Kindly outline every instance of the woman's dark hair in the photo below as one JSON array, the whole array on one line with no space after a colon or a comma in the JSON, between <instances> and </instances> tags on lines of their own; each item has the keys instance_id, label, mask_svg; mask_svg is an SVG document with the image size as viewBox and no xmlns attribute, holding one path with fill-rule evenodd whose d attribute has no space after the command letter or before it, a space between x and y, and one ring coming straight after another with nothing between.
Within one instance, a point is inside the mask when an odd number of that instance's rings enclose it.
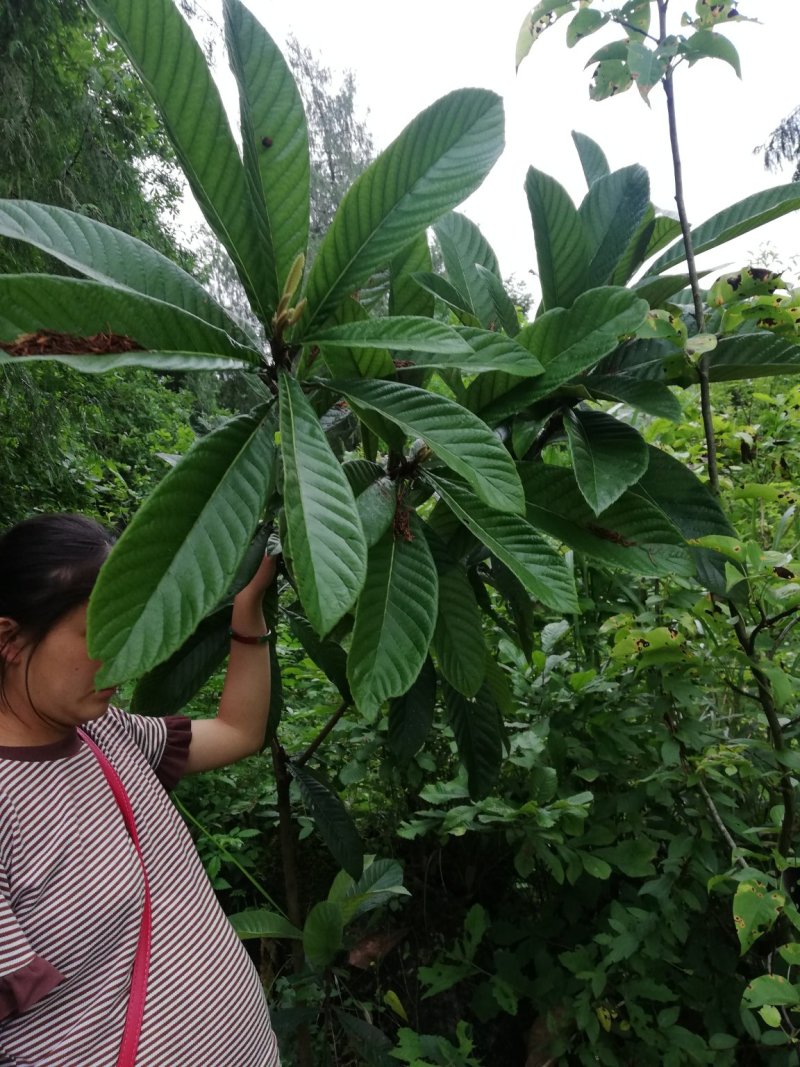
<instances>
[{"instance_id":1,"label":"woman's dark hair","mask_svg":"<svg viewBox=\"0 0 800 1067\"><path fill-rule=\"evenodd\" d=\"M13 618L27 642L35 648L61 618L88 599L100 569L114 542L114 536L98 522L83 516L72 514L41 514L18 523L0 536L0 617ZM0 696L3 688L3 662L0 658Z\"/></svg>"}]
</instances>

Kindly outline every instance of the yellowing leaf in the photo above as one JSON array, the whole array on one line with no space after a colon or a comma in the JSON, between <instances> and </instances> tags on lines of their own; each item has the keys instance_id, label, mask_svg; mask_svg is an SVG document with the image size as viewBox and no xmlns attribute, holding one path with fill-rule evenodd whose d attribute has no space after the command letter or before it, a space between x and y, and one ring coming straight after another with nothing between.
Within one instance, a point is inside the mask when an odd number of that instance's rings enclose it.
<instances>
[{"instance_id":1,"label":"yellowing leaf","mask_svg":"<svg viewBox=\"0 0 800 1067\"><path fill-rule=\"evenodd\" d=\"M393 1012L405 1021L408 1021L408 1017L404 1007L399 997L393 990L389 989L384 993L383 1001Z\"/></svg>"},{"instance_id":2,"label":"yellowing leaf","mask_svg":"<svg viewBox=\"0 0 800 1067\"><path fill-rule=\"evenodd\" d=\"M766 932L773 926L785 903L785 896L778 891L770 890L764 882L753 880L740 883L733 901L733 915L742 954L746 951ZM767 999L759 1003L770 1003ZM751 1003L754 1007L759 1005Z\"/></svg>"}]
</instances>

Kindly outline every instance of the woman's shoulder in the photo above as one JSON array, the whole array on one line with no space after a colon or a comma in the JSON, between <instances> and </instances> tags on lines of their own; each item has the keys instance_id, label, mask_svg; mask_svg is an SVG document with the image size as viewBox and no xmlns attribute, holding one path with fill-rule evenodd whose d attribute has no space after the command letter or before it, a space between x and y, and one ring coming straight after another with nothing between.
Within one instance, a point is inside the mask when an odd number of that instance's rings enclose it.
<instances>
[{"instance_id":1,"label":"woman's shoulder","mask_svg":"<svg viewBox=\"0 0 800 1067\"><path fill-rule=\"evenodd\" d=\"M94 738L109 730L124 730L129 715L124 710L111 704L104 713L97 718L92 720L84 725L82 728Z\"/></svg>"},{"instance_id":2,"label":"woman's shoulder","mask_svg":"<svg viewBox=\"0 0 800 1067\"><path fill-rule=\"evenodd\" d=\"M157 774L165 788L171 789L182 775L191 738L191 720L181 716L173 716L162 718L132 714L116 707L110 707L106 712L87 727L87 732L103 751L113 759L116 754L123 758L126 753L135 753L137 757L142 757Z\"/></svg>"},{"instance_id":3,"label":"woman's shoulder","mask_svg":"<svg viewBox=\"0 0 800 1067\"><path fill-rule=\"evenodd\" d=\"M101 716L85 724L82 729L106 754L110 755L112 751L121 748L125 748L135 743L134 733L129 722L129 715L122 709L111 705Z\"/></svg>"}]
</instances>

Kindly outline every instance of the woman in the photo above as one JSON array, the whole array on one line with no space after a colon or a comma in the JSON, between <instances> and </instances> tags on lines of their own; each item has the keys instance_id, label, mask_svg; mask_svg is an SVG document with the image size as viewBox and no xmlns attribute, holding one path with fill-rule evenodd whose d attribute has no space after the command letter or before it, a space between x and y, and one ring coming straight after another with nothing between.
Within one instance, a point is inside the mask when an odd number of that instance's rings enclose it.
<instances>
[{"instance_id":1,"label":"woman","mask_svg":"<svg viewBox=\"0 0 800 1067\"><path fill-rule=\"evenodd\" d=\"M230 661L216 719L194 721L179 716L157 719L135 717L109 706L115 690L93 687L99 662L89 658L86 643L86 609L90 591L113 542L108 532L92 520L72 515L40 515L19 524L0 537L0 1067L116 1067L277 1067L278 1052L258 974L217 902L190 838L166 793L182 775L224 766L259 750L264 738L270 699L269 657L261 598L274 577L275 562L266 557L252 580L233 600Z\"/></svg>"}]
</instances>

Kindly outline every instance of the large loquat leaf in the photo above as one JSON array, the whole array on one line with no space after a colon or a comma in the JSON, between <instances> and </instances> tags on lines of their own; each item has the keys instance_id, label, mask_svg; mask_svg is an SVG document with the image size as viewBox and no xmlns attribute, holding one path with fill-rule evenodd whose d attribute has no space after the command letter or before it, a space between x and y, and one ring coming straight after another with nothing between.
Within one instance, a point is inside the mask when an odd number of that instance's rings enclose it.
<instances>
[{"instance_id":1,"label":"large loquat leaf","mask_svg":"<svg viewBox=\"0 0 800 1067\"><path fill-rule=\"evenodd\" d=\"M269 300L277 303L296 255L305 253L308 239L310 166L307 127L302 99L289 66L272 38L240 0L224 0L225 35L231 67L238 84L244 169L256 210L266 220L265 237L262 252L270 278Z\"/></svg>"},{"instance_id":2,"label":"large loquat leaf","mask_svg":"<svg viewBox=\"0 0 800 1067\"><path fill-rule=\"evenodd\" d=\"M713 534L732 536L734 532L719 502L704 483L683 463L654 446L649 446L650 457L646 473L640 481L638 488L640 493L660 508L679 529L687 540Z\"/></svg>"},{"instance_id":3,"label":"large loquat leaf","mask_svg":"<svg viewBox=\"0 0 800 1067\"><path fill-rule=\"evenodd\" d=\"M638 380L631 376L610 373L608 374L592 374L582 379L581 383L590 393L593 398L605 400L619 401L657 417L679 422L683 420L683 409L678 399L664 383L658 381Z\"/></svg>"},{"instance_id":4,"label":"large loquat leaf","mask_svg":"<svg viewBox=\"0 0 800 1067\"><path fill-rule=\"evenodd\" d=\"M533 377L544 372L543 366L530 350L509 336L489 330L481 330L464 326L460 326L455 329L470 346L472 353L462 364L464 374L500 371L519 377ZM426 365L433 365L429 360L425 359Z\"/></svg>"},{"instance_id":5,"label":"large loquat leaf","mask_svg":"<svg viewBox=\"0 0 800 1067\"><path fill-rule=\"evenodd\" d=\"M444 277L430 271L416 271L411 276L418 287L425 293L440 300L456 314L461 321L477 327L478 323L473 313L467 297L461 293Z\"/></svg>"},{"instance_id":6,"label":"large loquat leaf","mask_svg":"<svg viewBox=\"0 0 800 1067\"><path fill-rule=\"evenodd\" d=\"M433 646L441 673L451 686L467 697L475 697L484 680L487 652L482 629L482 618L474 593L466 572L460 562L450 557L446 547L430 532L428 536L438 575L439 596L436 626L433 637Z\"/></svg>"},{"instance_id":7,"label":"large loquat leaf","mask_svg":"<svg viewBox=\"0 0 800 1067\"><path fill-rule=\"evenodd\" d=\"M571 135L580 159L582 169L588 186L592 186L596 182L610 173L610 168L605 154L599 144L586 135L578 131L572 131Z\"/></svg>"},{"instance_id":8,"label":"large loquat leaf","mask_svg":"<svg viewBox=\"0 0 800 1067\"><path fill-rule=\"evenodd\" d=\"M89 602L88 639L90 654L103 664L96 677L99 689L144 674L178 649L231 586L273 489L275 474L274 417L271 410L262 408L250 415L235 418L201 439L186 454L145 501L105 562Z\"/></svg>"},{"instance_id":9,"label":"large loquat leaf","mask_svg":"<svg viewBox=\"0 0 800 1067\"><path fill-rule=\"evenodd\" d=\"M765 329L753 333L721 338L716 347L706 358L709 381L727 381L792 374L796 374L800 365L800 344L775 335Z\"/></svg>"},{"instance_id":10,"label":"large loquat leaf","mask_svg":"<svg viewBox=\"0 0 800 1067\"><path fill-rule=\"evenodd\" d=\"M597 517L581 493L572 469L541 463L523 463L518 466L528 502L527 517L530 523L576 550L608 564L636 574L649 576L692 575L695 568L683 535L658 505L646 499L640 490L626 492L610 507Z\"/></svg>"},{"instance_id":11,"label":"large loquat leaf","mask_svg":"<svg viewBox=\"0 0 800 1067\"><path fill-rule=\"evenodd\" d=\"M210 226L230 255L252 305L263 322L268 323L278 299L276 279L264 251L267 239L266 222L255 208L240 156L217 88L197 40L173 0L90 0L89 6L118 40L160 111L177 156L194 195Z\"/></svg>"},{"instance_id":12,"label":"large loquat leaf","mask_svg":"<svg viewBox=\"0 0 800 1067\"><path fill-rule=\"evenodd\" d=\"M424 662L417 678L405 694L390 701L388 720L387 744L394 757L402 762L407 762L416 754L423 745L433 724L436 696L436 672L429 657Z\"/></svg>"},{"instance_id":13,"label":"large loquat leaf","mask_svg":"<svg viewBox=\"0 0 800 1067\"><path fill-rule=\"evenodd\" d=\"M527 174L525 187L533 225L538 268L542 289L542 300L545 310L570 307L578 295L588 288L590 253L584 225L577 209L565 189L555 179L531 166Z\"/></svg>"},{"instance_id":14,"label":"large loquat leaf","mask_svg":"<svg viewBox=\"0 0 800 1067\"><path fill-rule=\"evenodd\" d=\"M517 308L506 290L501 278L496 274L480 264L476 264L476 271L486 288L493 310L489 327L492 331L499 325L511 339L520 332L520 323Z\"/></svg>"},{"instance_id":15,"label":"large loquat leaf","mask_svg":"<svg viewBox=\"0 0 800 1067\"><path fill-rule=\"evenodd\" d=\"M498 95L482 89L463 89L452 92L421 112L355 182L341 203L310 270L306 294L309 307L301 330L308 332L326 323L339 302L348 294L359 288L378 268L384 267L416 236L476 189L494 164L503 146L503 105Z\"/></svg>"},{"instance_id":16,"label":"large loquat leaf","mask_svg":"<svg viewBox=\"0 0 800 1067\"><path fill-rule=\"evenodd\" d=\"M562 555L547 542L527 520L515 515L502 514L490 509L464 485L427 471L425 476L447 506L472 533L516 575L528 591L546 606L563 613L576 613L578 609L577 595L572 577Z\"/></svg>"},{"instance_id":17,"label":"large loquat leaf","mask_svg":"<svg viewBox=\"0 0 800 1067\"><path fill-rule=\"evenodd\" d=\"M356 496L356 503L364 532L366 544L369 549L382 538L393 521L396 513L398 492L397 482L386 476L381 476Z\"/></svg>"},{"instance_id":18,"label":"large loquat leaf","mask_svg":"<svg viewBox=\"0 0 800 1067\"><path fill-rule=\"evenodd\" d=\"M446 683L443 687L444 698L450 724L455 737L459 756L467 771L467 779L470 796L474 801L480 799L489 793L500 772L503 753L503 723L489 685L485 683L474 698L468 698Z\"/></svg>"},{"instance_id":19,"label":"large loquat leaf","mask_svg":"<svg viewBox=\"0 0 800 1067\"><path fill-rule=\"evenodd\" d=\"M656 221L655 210L652 203L648 203L642 218L627 244L613 271L607 279L608 283L614 285L626 285L642 264L647 254L647 249L655 229Z\"/></svg>"},{"instance_id":20,"label":"large loquat leaf","mask_svg":"<svg viewBox=\"0 0 800 1067\"><path fill-rule=\"evenodd\" d=\"M800 208L800 191L794 182L761 191L725 208L692 230L693 251L697 255L753 230L762 225ZM682 238L667 249L648 269L648 274L657 274L684 261L685 257L684 243Z\"/></svg>"},{"instance_id":21,"label":"large loquat leaf","mask_svg":"<svg viewBox=\"0 0 800 1067\"><path fill-rule=\"evenodd\" d=\"M338 796L320 777L303 764L289 760L288 768L299 787L301 795L324 842L339 865L356 880L363 872L364 850L360 836L351 816Z\"/></svg>"},{"instance_id":22,"label":"large loquat leaf","mask_svg":"<svg viewBox=\"0 0 800 1067\"><path fill-rule=\"evenodd\" d=\"M502 373L480 376L467 390L467 406L489 422L500 420L545 397L579 374L588 370L617 347L621 337L635 331L645 319L649 310L647 303L623 287L604 287L587 291L577 298L570 309L557 308L542 315L521 331L516 340L531 351L545 366L544 373L524 383Z\"/></svg>"},{"instance_id":23,"label":"large loquat leaf","mask_svg":"<svg viewBox=\"0 0 800 1067\"><path fill-rule=\"evenodd\" d=\"M647 444L636 429L603 412L572 408L565 414L564 425L575 474L581 492L596 515L604 511L645 474L649 458Z\"/></svg>"},{"instance_id":24,"label":"large loquat leaf","mask_svg":"<svg viewBox=\"0 0 800 1067\"><path fill-rule=\"evenodd\" d=\"M309 339L308 343L318 345L323 349L329 369L340 365L343 361L326 353L332 348L362 349L381 346L402 352L403 358L419 367L459 369L468 374L500 370L519 377L528 377L543 373L543 366L528 349L504 334L472 327L452 327L427 318L404 316L390 318L360 319L347 324L327 327ZM373 373L362 377L378 377Z\"/></svg>"},{"instance_id":25,"label":"large loquat leaf","mask_svg":"<svg viewBox=\"0 0 800 1067\"><path fill-rule=\"evenodd\" d=\"M186 642L165 661L159 664L138 681L131 700L130 709L134 714L157 715L169 715L180 711L211 676L224 660L230 648L230 608L224 608L206 617Z\"/></svg>"},{"instance_id":26,"label":"large loquat leaf","mask_svg":"<svg viewBox=\"0 0 800 1067\"><path fill-rule=\"evenodd\" d=\"M328 638L320 638L299 609L300 605L296 605L283 611L293 635L300 643L309 657L322 671L338 690L344 700L350 701L350 691L346 676L346 654L341 645Z\"/></svg>"},{"instance_id":27,"label":"large loquat leaf","mask_svg":"<svg viewBox=\"0 0 800 1067\"><path fill-rule=\"evenodd\" d=\"M414 275L419 272L430 272L432 267L431 255L426 233L421 233L393 257L390 263L389 316L406 315L432 317L434 312L434 297L422 288L414 279Z\"/></svg>"},{"instance_id":28,"label":"large loquat leaf","mask_svg":"<svg viewBox=\"0 0 800 1067\"><path fill-rule=\"evenodd\" d=\"M511 456L499 440L479 418L449 399L403 383L388 381L339 380L322 384L352 401L360 407L374 410L413 437L420 437L439 458L467 481L479 498L499 511L521 513L524 503L518 477Z\"/></svg>"},{"instance_id":29,"label":"large loquat leaf","mask_svg":"<svg viewBox=\"0 0 800 1067\"><path fill-rule=\"evenodd\" d=\"M607 284L650 207L649 194L649 178L646 170L638 164L611 173L593 183L579 208L579 213L586 237L587 250L589 258L586 288Z\"/></svg>"},{"instance_id":30,"label":"large loquat leaf","mask_svg":"<svg viewBox=\"0 0 800 1067\"><path fill-rule=\"evenodd\" d=\"M177 712L186 705L225 659L230 649L229 629L232 597L245 586L254 574L264 554L270 529L265 525L248 548L222 606L203 619L193 634L168 658L138 680L130 702L131 711L137 714L164 716ZM270 724L272 728L280 713L280 672L272 645L270 651L272 663L272 697L270 711ZM267 618L274 623L268 611Z\"/></svg>"},{"instance_id":31,"label":"large loquat leaf","mask_svg":"<svg viewBox=\"0 0 800 1067\"><path fill-rule=\"evenodd\" d=\"M318 331L312 331L304 343L328 347L360 348L385 347L407 351L456 356L470 356L472 348L453 328L427 317L409 316L398 316L383 318L366 318L341 325L329 326Z\"/></svg>"},{"instance_id":32,"label":"large loquat leaf","mask_svg":"<svg viewBox=\"0 0 800 1067\"><path fill-rule=\"evenodd\" d=\"M0 276L0 304L5 322L0 330L0 337L9 342L24 334L48 331L70 335L70 353L84 342L93 359L103 359L103 346L89 340L97 335L115 334L134 345L132 350L105 356L106 363L113 366L136 365L173 369L258 367L263 363L260 353L235 341L227 332L175 306L142 294L86 280L46 275L25 274ZM52 351L52 342L45 351Z\"/></svg>"},{"instance_id":33,"label":"large loquat leaf","mask_svg":"<svg viewBox=\"0 0 800 1067\"><path fill-rule=\"evenodd\" d=\"M21 200L0 200L0 235L25 242L45 252L94 281L122 287L175 306L225 331L242 343L253 345L254 341L207 292L197 280L168 258L138 239L95 220L67 209Z\"/></svg>"},{"instance_id":34,"label":"large loquat leaf","mask_svg":"<svg viewBox=\"0 0 800 1067\"><path fill-rule=\"evenodd\" d=\"M300 598L309 620L319 634L324 635L352 608L361 590L366 572L366 545L352 490L316 416L299 383L289 375L281 373L279 379L280 427L284 477L284 502L288 540L288 553L292 562Z\"/></svg>"},{"instance_id":35,"label":"large loquat leaf","mask_svg":"<svg viewBox=\"0 0 800 1067\"><path fill-rule=\"evenodd\" d=\"M483 267L499 280L500 274L498 263L494 252L475 223L459 212L450 212L437 222L433 228L440 247L448 279L458 292L466 297L467 305L482 326L487 327L496 316L495 305L488 287L477 267Z\"/></svg>"},{"instance_id":36,"label":"large loquat leaf","mask_svg":"<svg viewBox=\"0 0 800 1067\"><path fill-rule=\"evenodd\" d=\"M406 537L391 528L369 551L366 581L358 602L348 664L348 675L352 692L358 707L367 717L372 717L386 700L403 695L416 679L426 658L436 621L438 598L437 572L420 521L412 511L407 516L409 524Z\"/></svg>"},{"instance_id":37,"label":"large loquat leaf","mask_svg":"<svg viewBox=\"0 0 800 1067\"><path fill-rule=\"evenodd\" d=\"M364 307L356 300L349 298L339 304L324 333L333 332L334 341L329 345L324 342L318 347L312 342L306 350L309 355L298 376L305 379L314 369L313 353L318 349L331 377L378 377L393 376L395 368L389 351L378 342L372 343L365 342L365 331L373 328L369 325L374 321ZM336 331L350 332L351 328L362 343L353 345L341 333L337 341Z\"/></svg>"},{"instance_id":38,"label":"large loquat leaf","mask_svg":"<svg viewBox=\"0 0 800 1067\"><path fill-rule=\"evenodd\" d=\"M640 498L657 507L678 529L687 541L710 535L734 536L734 532L716 497L685 464L653 446L649 446L650 456L647 472L635 489ZM724 562L719 554L704 548L691 548L691 554L701 581L714 592L723 595L728 591L724 573Z\"/></svg>"}]
</instances>

